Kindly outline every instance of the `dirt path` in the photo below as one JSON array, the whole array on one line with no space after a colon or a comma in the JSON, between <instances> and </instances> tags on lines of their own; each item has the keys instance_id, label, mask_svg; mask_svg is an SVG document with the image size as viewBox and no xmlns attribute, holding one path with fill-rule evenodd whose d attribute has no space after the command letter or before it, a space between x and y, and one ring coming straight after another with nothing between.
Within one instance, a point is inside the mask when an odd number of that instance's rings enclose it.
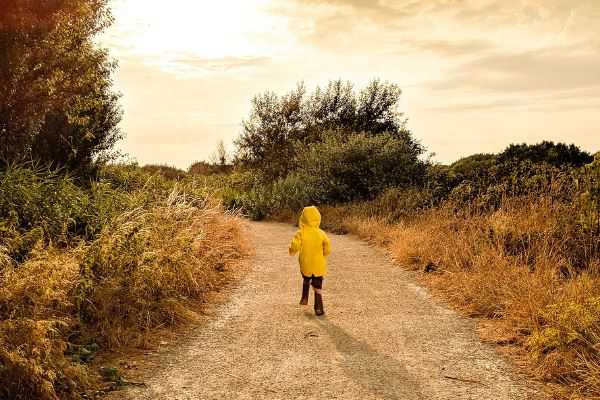
<instances>
[{"instance_id":1,"label":"dirt path","mask_svg":"<svg viewBox=\"0 0 600 400\"><path fill-rule=\"evenodd\" d=\"M287 255L287 244L295 229L288 225L269 223L250 223L256 245L255 266L239 287L233 289L231 300L220 308L212 322L198 330L183 343L163 356L163 369L146 380L148 387L121 392L112 398L147 399L409 399L524 399L533 396L524 379L514 374L506 363L489 347L477 340L473 322L436 303L424 289L414 284L411 274L391 264L384 253L351 236L331 236L333 253L329 261L330 273L324 284L325 317L315 318L311 305L299 306L300 279L296 259Z\"/></svg>"}]
</instances>

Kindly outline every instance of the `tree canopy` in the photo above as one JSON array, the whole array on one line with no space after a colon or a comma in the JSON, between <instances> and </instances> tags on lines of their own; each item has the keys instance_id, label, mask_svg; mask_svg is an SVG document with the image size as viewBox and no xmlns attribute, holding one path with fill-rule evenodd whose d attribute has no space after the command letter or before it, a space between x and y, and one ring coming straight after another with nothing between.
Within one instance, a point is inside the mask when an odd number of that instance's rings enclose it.
<instances>
[{"instance_id":1,"label":"tree canopy","mask_svg":"<svg viewBox=\"0 0 600 400\"><path fill-rule=\"evenodd\" d=\"M544 141L535 145L521 144L513 144L498 155L499 162L516 161L529 161L537 163L544 162L558 167L560 166L567 165L580 167L593 161L593 156L587 152L582 150L574 144L568 145L564 143L555 143L551 141Z\"/></svg>"},{"instance_id":2,"label":"tree canopy","mask_svg":"<svg viewBox=\"0 0 600 400\"><path fill-rule=\"evenodd\" d=\"M117 102L118 97L111 89L111 74L115 68L106 51L97 47L94 41L96 35L104 30L112 21L107 0L5 0L0 3L0 114L0 165L15 161L37 161L55 166L64 166L70 169L80 169L88 167L100 156L110 150L121 135L117 126L121 118L121 112Z\"/></svg>"},{"instance_id":3,"label":"tree canopy","mask_svg":"<svg viewBox=\"0 0 600 400\"><path fill-rule=\"evenodd\" d=\"M322 133L329 130L336 130L350 134L355 133L363 133L368 136L380 134L386 132L393 136L406 138L409 134L405 126L405 119L398 109L401 91L397 85L375 79L357 93L352 83L339 80L329 82L325 88L318 87L308 96L304 85L300 84L293 90L282 96L269 91L258 95L253 99L250 115L243 123L243 132L237 140L236 162L244 167L259 168L268 176L277 177L283 176L290 171L294 157L294 144L298 142L306 144L320 142Z\"/></svg>"}]
</instances>

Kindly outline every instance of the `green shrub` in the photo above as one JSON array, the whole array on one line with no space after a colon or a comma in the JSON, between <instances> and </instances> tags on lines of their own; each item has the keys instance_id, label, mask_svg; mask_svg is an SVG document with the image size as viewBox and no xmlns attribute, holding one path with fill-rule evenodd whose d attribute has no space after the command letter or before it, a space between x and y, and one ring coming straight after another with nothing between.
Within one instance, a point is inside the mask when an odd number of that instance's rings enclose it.
<instances>
[{"instance_id":1,"label":"green shrub","mask_svg":"<svg viewBox=\"0 0 600 400\"><path fill-rule=\"evenodd\" d=\"M424 150L415 142L401 136L384 133L375 136L364 134L351 134L345 137L343 132L326 132L321 143L299 146L295 163L297 166L296 175L306 181L306 186L318 187L319 202L332 204L357 200L371 200L388 188L393 187L405 188L422 183L425 173L425 163L418 158Z\"/></svg>"},{"instance_id":2,"label":"green shrub","mask_svg":"<svg viewBox=\"0 0 600 400\"><path fill-rule=\"evenodd\" d=\"M157 174L161 175L166 178L172 180L179 180L185 178L187 175L186 171L177 168L169 165L163 164L160 165L154 164L143 165L142 170L151 174Z\"/></svg>"},{"instance_id":3,"label":"green shrub","mask_svg":"<svg viewBox=\"0 0 600 400\"><path fill-rule=\"evenodd\" d=\"M91 372L85 365L97 350L132 345L145 345L153 330L197 317L198 301L204 301L206 292L221 286L231 278L227 272L234 268L246 252L236 215L225 213L219 204L209 200L210 190L202 180L187 179L177 182L144 171L136 166L106 166L97 179L82 189L68 177L56 172L14 166L0 174L0 398L55 400L59 398L76 398L90 384Z\"/></svg>"},{"instance_id":4,"label":"green shrub","mask_svg":"<svg viewBox=\"0 0 600 400\"><path fill-rule=\"evenodd\" d=\"M329 130L341 130L347 132L363 132L368 135L376 136L385 132L414 142L406 127L406 120L398 110L401 91L399 85L375 79L357 94L351 82L332 81L324 88L317 87L313 93L307 96L305 85L300 84L292 91L282 96L269 91L255 96L252 101L250 115L243 121L243 131L236 141L237 149L235 157L237 164L246 168L260 170L272 179L285 177L294 170L294 158L299 155L294 144L298 141L305 144L321 142L323 132Z\"/></svg>"},{"instance_id":5,"label":"green shrub","mask_svg":"<svg viewBox=\"0 0 600 400\"><path fill-rule=\"evenodd\" d=\"M534 163L530 161L521 162L508 162L494 165L485 172L470 180L464 180L452 189L448 197L449 202L457 211L474 213L495 211L500 208L504 200L519 197L533 197L547 194L557 201L568 201L573 199L574 182L571 174L572 170L568 168L560 168L544 163Z\"/></svg>"},{"instance_id":6,"label":"green shrub","mask_svg":"<svg viewBox=\"0 0 600 400\"><path fill-rule=\"evenodd\" d=\"M497 156L490 154L475 154L461 159L451 164L450 169L453 173L459 176L461 180L468 179L473 179L479 176L486 174L489 169L497 163Z\"/></svg>"},{"instance_id":7,"label":"green shrub","mask_svg":"<svg viewBox=\"0 0 600 400\"><path fill-rule=\"evenodd\" d=\"M62 243L71 236L82 234L85 230L89 201L88 193L75 184L72 178L59 172L21 166L12 166L0 172L0 221L0 242L5 248L6 254L17 261L22 261L27 255L36 242L40 240Z\"/></svg>"},{"instance_id":8,"label":"green shrub","mask_svg":"<svg viewBox=\"0 0 600 400\"><path fill-rule=\"evenodd\" d=\"M600 253L600 155L596 155L595 161L587 165L579 170L576 176L576 181L578 188L579 196L576 203L578 210L577 215L578 221L582 231L582 242L578 244L588 254L592 255Z\"/></svg>"},{"instance_id":9,"label":"green shrub","mask_svg":"<svg viewBox=\"0 0 600 400\"><path fill-rule=\"evenodd\" d=\"M565 166L580 167L593 161L593 157L587 152L583 151L574 144L568 145L561 143L556 143L549 141L544 141L535 145L521 144L512 144L497 156L500 163L512 161L528 161L536 163L546 163L558 167Z\"/></svg>"},{"instance_id":10,"label":"green shrub","mask_svg":"<svg viewBox=\"0 0 600 400\"><path fill-rule=\"evenodd\" d=\"M532 334L527 343L536 357L540 357L552 351L560 350L567 351L573 347L591 347L596 341L597 330L600 325L600 298L586 298L583 302L566 301L554 304L542 310L540 317L543 321L542 328Z\"/></svg>"}]
</instances>

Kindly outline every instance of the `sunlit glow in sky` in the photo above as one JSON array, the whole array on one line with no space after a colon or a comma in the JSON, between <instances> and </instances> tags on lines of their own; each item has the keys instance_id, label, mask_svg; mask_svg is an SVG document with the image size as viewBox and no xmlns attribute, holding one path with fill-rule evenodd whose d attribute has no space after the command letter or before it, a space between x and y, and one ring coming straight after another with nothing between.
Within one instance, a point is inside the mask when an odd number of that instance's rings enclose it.
<instances>
[{"instance_id":1,"label":"sunlit glow in sky","mask_svg":"<svg viewBox=\"0 0 600 400\"><path fill-rule=\"evenodd\" d=\"M114 25L100 40L120 63L115 79L126 115L121 126L127 135L120 147L141 163L165 163L186 168L195 160L206 159L222 138L231 150L231 142L240 132L242 120L248 113L252 96L268 89L283 93L303 80L309 89L337 78L354 81L359 88L375 76L399 84L403 90L401 107L415 136L442 162L450 162L468 154L499 151L511 142L535 142L545 139L577 143L589 151L600 151L600 0L426 0L420 1L308 0L229 0L209 1L187 0L113 0Z\"/></svg>"},{"instance_id":2,"label":"sunlit glow in sky","mask_svg":"<svg viewBox=\"0 0 600 400\"><path fill-rule=\"evenodd\" d=\"M117 23L108 36L110 41L116 48L117 55L140 57L149 65L179 73L194 72L194 60L215 60L213 64L207 63L209 69L219 67L218 60L234 57L246 60L257 54L268 55L277 52L277 44L266 41L256 40L267 31L280 39L287 34L285 27L278 19L262 11L267 4L267 0L220 0L215 2L184 0L171 0L166 7L164 2L141 0L120 0L114 2L113 11L117 18ZM184 68L187 63L191 64L189 70Z\"/></svg>"}]
</instances>

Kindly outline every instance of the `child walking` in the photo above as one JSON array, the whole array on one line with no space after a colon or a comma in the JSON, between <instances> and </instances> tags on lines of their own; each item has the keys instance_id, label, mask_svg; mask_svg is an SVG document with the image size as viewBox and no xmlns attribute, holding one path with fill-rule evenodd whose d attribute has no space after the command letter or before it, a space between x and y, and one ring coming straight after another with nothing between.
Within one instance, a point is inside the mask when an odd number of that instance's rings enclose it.
<instances>
[{"instance_id":1,"label":"child walking","mask_svg":"<svg viewBox=\"0 0 600 400\"><path fill-rule=\"evenodd\" d=\"M326 257L331 253L331 248L329 239L323 230L320 229L321 215L316 207L312 206L304 208L299 220L299 228L291 242L289 249L289 254L292 255L299 253L299 258L300 270L303 278L302 295L300 302L301 305L308 305L309 289L312 284L314 293L314 304L315 314L319 316L324 314L322 295L322 289L323 279L327 272Z\"/></svg>"}]
</instances>

